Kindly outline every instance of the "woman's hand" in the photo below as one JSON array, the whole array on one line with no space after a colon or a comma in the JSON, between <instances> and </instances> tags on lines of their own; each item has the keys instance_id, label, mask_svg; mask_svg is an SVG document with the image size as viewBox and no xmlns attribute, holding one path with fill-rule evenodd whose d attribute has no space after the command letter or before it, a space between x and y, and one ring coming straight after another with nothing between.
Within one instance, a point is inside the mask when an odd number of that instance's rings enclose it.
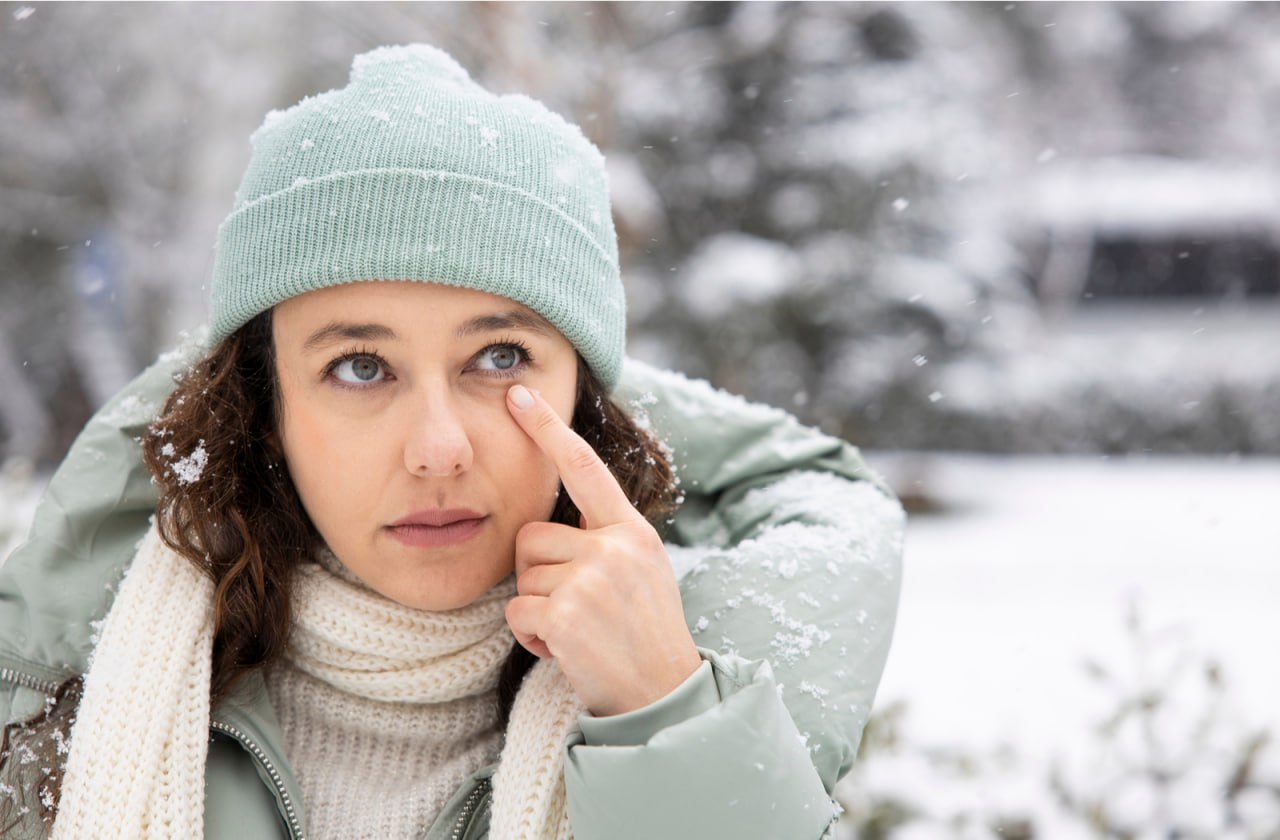
<instances>
[{"instance_id":1,"label":"woman's hand","mask_svg":"<svg viewBox=\"0 0 1280 840\"><path fill-rule=\"evenodd\" d=\"M506 605L506 618L518 642L540 658L553 656L587 709L595 716L614 715L640 708L666 696L696 670L701 660L685 621L678 585L660 537L634 507L596 452L535 392L517 384L508 391L508 407L518 424L554 462L565 488L583 516L581 529L549 522L529 522L517 533L515 565L518 595Z\"/></svg>"}]
</instances>

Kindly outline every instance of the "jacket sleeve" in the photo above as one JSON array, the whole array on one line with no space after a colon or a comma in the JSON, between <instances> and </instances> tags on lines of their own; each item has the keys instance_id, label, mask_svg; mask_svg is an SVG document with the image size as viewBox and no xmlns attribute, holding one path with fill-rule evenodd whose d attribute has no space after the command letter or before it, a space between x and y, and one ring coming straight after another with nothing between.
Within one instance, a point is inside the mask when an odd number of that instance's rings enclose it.
<instances>
[{"instance_id":1,"label":"jacket sleeve","mask_svg":"<svg viewBox=\"0 0 1280 840\"><path fill-rule=\"evenodd\" d=\"M749 661L700 648L705 664L683 685L651 706L616 718L584 719L570 737L565 776L569 815L576 840L613 840L660 837L668 839L730 837L740 840L821 837L833 820L831 804L799 735L780 698L766 661ZM608 744L593 743L607 727ZM649 733L649 726L669 724Z\"/></svg>"},{"instance_id":2,"label":"jacket sleeve","mask_svg":"<svg viewBox=\"0 0 1280 840\"><path fill-rule=\"evenodd\" d=\"M629 362L618 397L651 425L671 451L686 499L667 531L668 551L679 575L686 618L699 646L752 661L767 660L784 706L807 747L811 765L828 794L853 764L890 646L899 596L905 515L885 483L866 467L855 447L805 427L780 410L750 404L698 382Z\"/></svg>"},{"instance_id":3,"label":"jacket sleeve","mask_svg":"<svg viewBox=\"0 0 1280 840\"><path fill-rule=\"evenodd\" d=\"M900 506L871 486L824 473L797 472L749 492L721 511L728 534L724 546L668 546L674 562L688 570L681 582L683 607L697 645L770 663L784 703L809 748L810 756L828 794L853 765L888 654L898 605L904 520Z\"/></svg>"}]
</instances>

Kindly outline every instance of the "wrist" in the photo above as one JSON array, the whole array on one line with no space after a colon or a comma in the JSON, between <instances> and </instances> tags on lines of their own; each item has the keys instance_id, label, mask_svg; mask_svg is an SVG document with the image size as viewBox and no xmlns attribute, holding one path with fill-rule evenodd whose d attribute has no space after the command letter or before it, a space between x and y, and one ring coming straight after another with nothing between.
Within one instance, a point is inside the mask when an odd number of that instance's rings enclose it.
<instances>
[{"instance_id":1,"label":"wrist","mask_svg":"<svg viewBox=\"0 0 1280 840\"><path fill-rule=\"evenodd\" d=\"M644 717L650 712L689 692L700 672L708 667L697 648L693 648L691 659L686 659L683 651L680 657L669 659L668 665L673 667L664 668L663 676L650 676L618 702L599 709L588 709L588 715L598 720L615 721L621 718Z\"/></svg>"},{"instance_id":2,"label":"wrist","mask_svg":"<svg viewBox=\"0 0 1280 840\"><path fill-rule=\"evenodd\" d=\"M652 673L641 675L640 682L623 697L597 708L589 708L588 712L594 717L603 718L627 714L650 706L666 698L686 684L698 670L703 661L695 646L690 642L690 647L668 658L660 674Z\"/></svg>"}]
</instances>

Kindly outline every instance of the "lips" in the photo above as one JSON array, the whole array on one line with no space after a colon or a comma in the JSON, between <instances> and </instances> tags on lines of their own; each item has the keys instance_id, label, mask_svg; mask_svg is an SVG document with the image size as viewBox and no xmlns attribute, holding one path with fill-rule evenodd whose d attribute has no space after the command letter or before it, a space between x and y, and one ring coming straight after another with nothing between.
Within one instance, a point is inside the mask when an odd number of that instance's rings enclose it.
<instances>
[{"instance_id":1,"label":"lips","mask_svg":"<svg viewBox=\"0 0 1280 840\"><path fill-rule=\"evenodd\" d=\"M465 520L478 519L483 519L484 515L468 509L429 509L415 512L390 524L392 528L407 526L420 526L443 527Z\"/></svg>"},{"instance_id":2,"label":"lips","mask_svg":"<svg viewBox=\"0 0 1280 840\"><path fill-rule=\"evenodd\" d=\"M467 509L436 509L416 512L389 524L386 529L391 537L408 547L427 548L454 545L467 541L480 532L487 521L487 516Z\"/></svg>"}]
</instances>

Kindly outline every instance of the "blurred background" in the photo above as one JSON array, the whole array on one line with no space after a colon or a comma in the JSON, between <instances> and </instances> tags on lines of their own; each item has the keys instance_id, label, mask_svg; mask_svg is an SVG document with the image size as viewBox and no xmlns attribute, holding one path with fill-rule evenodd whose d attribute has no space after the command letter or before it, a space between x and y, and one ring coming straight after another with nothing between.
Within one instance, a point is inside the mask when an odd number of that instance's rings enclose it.
<instances>
[{"instance_id":1,"label":"blurred background","mask_svg":"<svg viewBox=\"0 0 1280 840\"><path fill-rule=\"evenodd\" d=\"M784 408L859 445L899 491L911 513L899 630L862 760L841 787L843 838L1280 838L1280 667L1274 650L1280 638L1280 346L1280 6L1269 3L759 4L0 4L0 558L23 538L40 489L90 414L152 360L203 324L215 229L230 207L255 129L267 111L344 84L352 56L380 44L428 41L449 51L491 90L530 93L577 122L607 155L629 302L631 354Z\"/></svg>"}]
</instances>

